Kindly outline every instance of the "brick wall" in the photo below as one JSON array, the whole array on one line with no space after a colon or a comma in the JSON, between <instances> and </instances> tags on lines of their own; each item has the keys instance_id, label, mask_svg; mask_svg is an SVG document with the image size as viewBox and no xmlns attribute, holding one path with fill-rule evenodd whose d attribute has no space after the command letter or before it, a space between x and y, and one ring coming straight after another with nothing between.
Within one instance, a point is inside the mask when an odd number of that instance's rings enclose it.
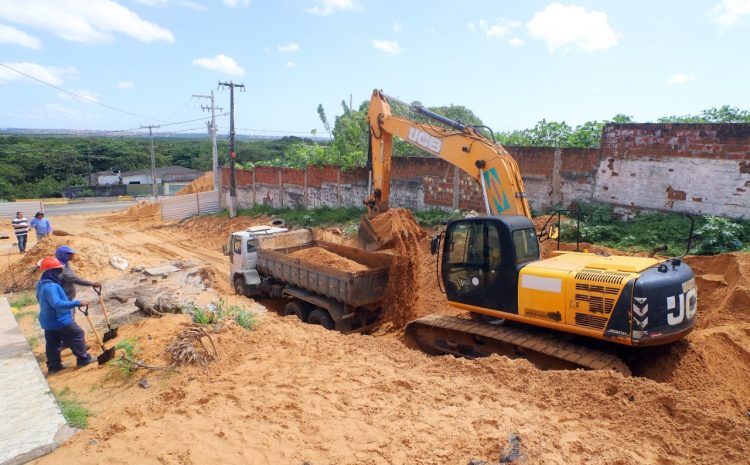
<instances>
[{"instance_id":1,"label":"brick wall","mask_svg":"<svg viewBox=\"0 0 750 465\"><path fill-rule=\"evenodd\" d=\"M750 124L609 124L604 129L593 199L627 207L740 217L750 217Z\"/></svg>"},{"instance_id":2,"label":"brick wall","mask_svg":"<svg viewBox=\"0 0 750 465\"><path fill-rule=\"evenodd\" d=\"M538 212L555 205L567 206L576 199L601 201L619 206L739 217L750 216L750 124L715 125L695 124L609 124L604 129L601 149L587 149L507 146L507 150L517 160L532 207ZM268 167L257 167L253 178L253 170L237 170L238 201L242 209L257 204L267 204L279 207L359 206L367 193L368 174L366 168L340 172L336 167L311 167L306 170ZM469 176L439 158L394 158L392 173L391 205L419 209L439 208L484 210L480 186ZM228 169L223 169L223 186L229 186Z\"/></svg>"}]
</instances>

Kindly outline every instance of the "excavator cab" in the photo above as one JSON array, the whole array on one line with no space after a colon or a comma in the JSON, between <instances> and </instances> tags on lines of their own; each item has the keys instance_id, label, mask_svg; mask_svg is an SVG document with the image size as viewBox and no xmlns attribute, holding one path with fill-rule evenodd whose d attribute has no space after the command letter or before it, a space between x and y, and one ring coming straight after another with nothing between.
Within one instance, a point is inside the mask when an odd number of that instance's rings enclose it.
<instances>
[{"instance_id":1,"label":"excavator cab","mask_svg":"<svg viewBox=\"0 0 750 465\"><path fill-rule=\"evenodd\" d=\"M446 229L444 237L440 272L442 280L445 284L446 294L449 301L467 305L513 313L518 313L518 278L520 270L523 266L540 258L539 246L533 223L525 216L505 215L501 216L470 218L451 222Z\"/></svg>"}]
</instances>

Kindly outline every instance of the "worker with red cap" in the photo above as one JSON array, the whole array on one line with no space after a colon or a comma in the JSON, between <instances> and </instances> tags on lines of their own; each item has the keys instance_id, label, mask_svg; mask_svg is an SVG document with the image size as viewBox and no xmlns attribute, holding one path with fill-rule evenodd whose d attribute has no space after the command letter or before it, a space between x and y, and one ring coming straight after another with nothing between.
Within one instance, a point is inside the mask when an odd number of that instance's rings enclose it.
<instances>
[{"instance_id":1,"label":"worker with red cap","mask_svg":"<svg viewBox=\"0 0 750 465\"><path fill-rule=\"evenodd\" d=\"M69 347L76 357L78 368L87 365L97 360L88 354L85 341L85 333L74 321L71 310L77 307L88 306L88 302L68 299L60 283L60 276L65 266L55 257L45 257L39 263L39 268L43 273L36 290L36 296L40 306L39 321L45 335L48 374L53 374L66 368L61 361L60 353L63 347Z\"/></svg>"}]
</instances>

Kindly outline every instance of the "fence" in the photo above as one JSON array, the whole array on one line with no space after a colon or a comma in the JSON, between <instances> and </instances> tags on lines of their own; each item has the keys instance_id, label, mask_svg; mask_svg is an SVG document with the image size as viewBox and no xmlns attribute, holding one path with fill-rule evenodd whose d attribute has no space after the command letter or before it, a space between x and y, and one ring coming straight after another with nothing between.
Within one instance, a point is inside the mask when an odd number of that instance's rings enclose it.
<instances>
[{"instance_id":1,"label":"fence","mask_svg":"<svg viewBox=\"0 0 750 465\"><path fill-rule=\"evenodd\" d=\"M163 220L178 220L195 215L219 212L221 208L220 204L219 193L214 191L172 197L170 198L165 198L160 201L161 205L161 215Z\"/></svg>"},{"instance_id":2,"label":"fence","mask_svg":"<svg viewBox=\"0 0 750 465\"><path fill-rule=\"evenodd\" d=\"M15 218L18 211L23 212L27 219L31 219L37 211L44 212L44 205L42 201L29 201L27 202L0 202L0 218L4 219L8 218L9 219Z\"/></svg>"}]
</instances>

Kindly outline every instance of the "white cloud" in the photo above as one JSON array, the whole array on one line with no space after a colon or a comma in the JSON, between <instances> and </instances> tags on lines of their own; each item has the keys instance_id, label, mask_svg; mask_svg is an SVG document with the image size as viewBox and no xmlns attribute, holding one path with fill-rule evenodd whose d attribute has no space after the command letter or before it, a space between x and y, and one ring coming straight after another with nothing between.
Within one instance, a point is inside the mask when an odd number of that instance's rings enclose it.
<instances>
[{"instance_id":1,"label":"white cloud","mask_svg":"<svg viewBox=\"0 0 750 465\"><path fill-rule=\"evenodd\" d=\"M130 90L134 89L134 85L132 81L119 81L116 86L121 89L130 89Z\"/></svg>"},{"instance_id":2,"label":"white cloud","mask_svg":"<svg viewBox=\"0 0 750 465\"><path fill-rule=\"evenodd\" d=\"M113 42L115 33L125 34L142 42L162 41L175 42L172 32L153 23L142 19L135 13L127 8L111 0L0 0L0 17L8 21L45 31L67 40L89 44Z\"/></svg>"},{"instance_id":3,"label":"white cloud","mask_svg":"<svg viewBox=\"0 0 750 465\"><path fill-rule=\"evenodd\" d=\"M26 62L17 62L13 63L2 63L5 65L32 77L54 85L61 86L65 78L76 76L79 72L73 67L67 67L45 66L34 63ZM29 78L4 67L0 67L0 83L4 83L15 80L27 79Z\"/></svg>"},{"instance_id":4,"label":"white cloud","mask_svg":"<svg viewBox=\"0 0 750 465\"><path fill-rule=\"evenodd\" d=\"M398 33L399 32L403 29L402 25L398 22L394 22L393 24L393 28L394 32Z\"/></svg>"},{"instance_id":5,"label":"white cloud","mask_svg":"<svg viewBox=\"0 0 750 465\"><path fill-rule=\"evenodd\" d=\"M572 5L567 6L557 3L552 3L539 12L526 24L529 35L545 42L549 50L553 53L560 48L568 49L576 47L588 52L606 49L617 45L621 35L615 32L609 24L607 14L599 11L587 11L583 7Z\"/></svg>"},{"instance_id":6,"label":"white cloud","mask_svg":"<svg viewBox=\"0 0 750 465\"><path fill-rule=\"evenodd\" d=\"M317 5L306 10L309 13L320 15L330 15L338 11L353 10L356 6L353 0L315 0Z\"/></svg>"},{"instance_id":7,"label":"white cloud","mask_svg":"<svg viewBox=\"0 0 750 465\"><path fill-rule=\"evenodd\" d=\"M252 4L250 0L223 0L224 5L225 5L232 8L237 7L248 7Z\"/></svg>"},{"instance_id":8,"label":"white cloud","mask_svg":"<svg viewBox=\"0 0 750 465\"><path fill-rule=\"evenodd\" d=\"M517 46L521 46L525 43L520 38L514 37L509 40L509 43L514 46L519 47Z\"/></svg>"},{"instance_id":9,"label":"white cloud","mask_svg":"<svg viewBox=\"0 0 750 465\"><path fill-rule=\"evenodd\" d=\"M288 44L278 46L276 50L280 53L285 53L298 52L300 48L298 44L293 42Z\"/></svg>"},{"instance_id":10,"label":"white cloud","mask_svg":"<svg viewBox=\"0 0 750 465\"><path fill-rule=\"evenodd\" d=\"M70 91L78 96L74 96L67 93L61 92L57 95L61 98L67 100L76 100L88 103L97 103L99 100L99 95L93 92L89 91L85 89L74 89Z\"/></svg>"},{"instance_id":11,"label":"white cloud","mask_svg":"<svg viewBox=\"0 0 750 465\"><path fill-rule=\"evenodd\" d=\"M41 49L41 43L39 39L22 31L7 25L0 24L0 43L10 43L37 50Z\"/></svg>"},{"instance_id":12,"label":"white cloud","mask_svg":"<svg viewBox=\"0 0 750 465\"><path fill-rule=\"evenodd\" d=\"M166 6L168 2L168 0L134 0L138 3L153 7L154 6Z\"/></svg>"},{"instance_id":13,"label":"white cloud","mask_svg":"<svg viewBox=\"0 0 750 465\"><path fill-rule=\"evenodd\" d=\"M195 11L208 11L208 8L201 4L190 0L135 0L136 2L152 7L166 7L171 3L177 6L186 8L191 9Z\"/></svg>"},{"instance_id":14,"label":"white cloud","mask_svg":"<svg viewBox=\"0 0 750 465\"><path fill-rule=\"evenodd\" d=\"M291 61L287 61L285 65L286 67L290 68L294 68L296 66L295 62Z\"/></svg>"},{"instance_id":15,"label":"white cloud","mask_svg":"<svg viewBox=\"0 0 750 465\"><path fill-rule=\"evenodd\" d=\"M482 31L487 39L501 39L503 40L512 34L514 30L521 26L521 22L510 20L505 18L501 18L493 23L491 23L484 19L480 19L477 23L472 22L466 23L470 31L474 32L478 30ZM523 42L516 38L512 38L508 40L511 45L517 46L522 44Z\"/></svg>"},{"instance_id":16,"label":"white cloud","mask_svg":"<svg viewBox=\"0 0 750 465\"><path fill-rule=\"evenodd\" d=\"M397 41L379 40L372 40L373 47L384 52L385 54L390 55L398 55L402 50L399 45Z\"/></svg>"},{"instance_id":17,"label":"white cloud","mask_svg":"<svg viewBox=\"0 0 750 465\"><path fill-rule=\"evenodd\" d=\"M502 18L496 23L488 26L486 22L482 21L484 23L483 28L485 32L487 38L502 38L510 34L512 30L520 26L522 24L520 22L508 20L504 18Z\"/></svg>"},{"instance_id":18,"label":"white cloud","mask_svg":"<svg viewBox=\"0 0 750 465\"><path fill-rule=\"evenodd\" d=\"M176 1L175 3L179 6L190 9L195 11L199 11L203 12L208 11L208 8L203 5L199 3L188 0L182 0L180 1Z\"/></svg>"},{"instance_id":19,"label":"white cloud","mask_svg":"<svg viewBox=\"0 0 750 465\"><path fill-rule=\"evenodd\" d=\"M245 70L237 64L235 60L223 54L219 54L212 58L199 58L193 60L193 64L207 69L227 74L241 76L245 74Z\"/></svg>"},{"instance_id":20,"label":"white cloud","mask_svg":"<svg viewBox=\"0 0 750 465\"><path fill-rule=\"evenodd\" d=\"M711 11L712 20L723 27L730 27L737 23L743 15L750 15L750 0L722 0L713 7Z\"/></svg>"},{"instance_id":21,"label":"white cloud","mask_svg":"<svg viewBox=\"0 0 750 465\"><path fill-rule=\"evenodd\" d=\"M668 85L678 85L685 84L694 80L696 80L694 76L683 73L676 73L667 80Z\"/></svg>"}]
</instances>

